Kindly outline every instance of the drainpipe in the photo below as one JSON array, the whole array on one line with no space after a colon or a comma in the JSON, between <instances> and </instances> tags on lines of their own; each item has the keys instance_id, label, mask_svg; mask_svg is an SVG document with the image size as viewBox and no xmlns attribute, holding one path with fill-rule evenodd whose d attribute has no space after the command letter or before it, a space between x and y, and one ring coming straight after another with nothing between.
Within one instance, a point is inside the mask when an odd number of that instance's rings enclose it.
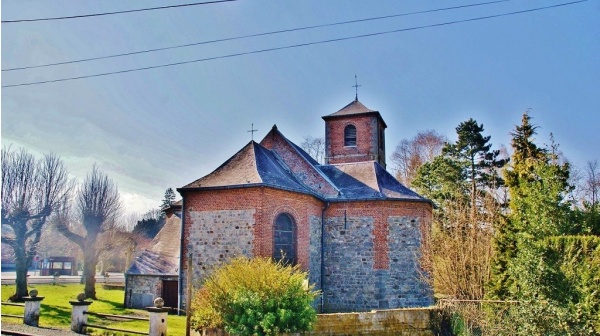
<instances>
[{"instance_id":1,"label":"drainpipe","mask_svg":"<svg viewBox=\"0 0 600 336\"><path fill-rule=\"evenodd\" d=\"M329 206L329 202L326 202L324 207L322 208L321 219L321 262L320 269L321 267L320 277L321 299L321 314L324 309L324 290L325 268L324 257L325 241L325 212Z\"/></svg>"},{"instance_id":2,"label":"drainpipe","mask_svg":"<svg viewBox=\"0 0 600 336\"><path fill-rule=\"evenodd\" d=\"M184 236L185 214L185 197L182 197L181 219L180 238L179 266L178 289L178 310L177 315L180 316L181 314L182 302L183 290L182 286L183 270L183 262Z\"/></svg>"}]
</instances>

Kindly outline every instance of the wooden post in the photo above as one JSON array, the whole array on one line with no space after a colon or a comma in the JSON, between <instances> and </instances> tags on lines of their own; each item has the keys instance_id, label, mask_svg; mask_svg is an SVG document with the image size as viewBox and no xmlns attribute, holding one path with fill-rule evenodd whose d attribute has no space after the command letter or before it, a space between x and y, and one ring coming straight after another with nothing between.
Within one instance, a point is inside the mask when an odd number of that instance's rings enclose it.
<instances>
[{"instance_id":1,"label":"wooden post","mask_svg":"<svg viewBox=\"0 0 600 336\"><path fill-rule=\"evenodd\" d=\"M36 327L40 326L39 325L40 308L41 302L45 297L38 297L38 291L34 289L29 292L29 296L22 299L25 301L25 307L23 321L24 324Z\"/></svg>"},{"instance_id":2,"label":"wooden post","mask_svg":"<svg viewBox=\"0 0 600 336\"><path fill-rule=\"evenodd\" d=\"M189 253L188 256L187 265L186 288L186 336L190 336L190 329L191 309L191 302L192 288L191 284L192 280L192 253Z\"/></svg>"},{"instance_id":3,"label":"wooden post","mask_svg":"<svg viewBox=\"0 0 600 336\"><path fill-rule=\"evenodd\" d=\"M168 312L172 309L169 307L164 307L164 300L159 297L154 300L154 307L149 307L145 309L149 312L150 325L149 323L149 336L167 336L167 320Z\"/></svg>"},{"instance_id":4,"label":"wooden post","mask_svg":"<svg viewBox=\"0 0 600 336\"><path fill-rule=\"evenodd\" d=\"M86 334L87 315L86 313L89 307L92 303L91 301L85 301L85 293L80 293L77 297L77 301L73 300L68 302L72 305L71 326L71 330L77 333L82 334Z\"/></svg>"}]
</instances>

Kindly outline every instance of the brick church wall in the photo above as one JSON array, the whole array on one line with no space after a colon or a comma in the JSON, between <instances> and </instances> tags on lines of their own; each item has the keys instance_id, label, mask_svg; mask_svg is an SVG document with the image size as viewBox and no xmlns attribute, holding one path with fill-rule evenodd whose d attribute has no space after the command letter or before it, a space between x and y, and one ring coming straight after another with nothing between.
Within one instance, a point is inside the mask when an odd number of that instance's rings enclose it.
<instances>
[{"instance_id":1,"label":"brick church wall","mask_svg":"<svg viewBox=\"0 0 600 336\"><path fill-rule=\"evenodd\" d=\"M427 285L421 281L421 273L418 268L418 258L420 246L420 225L427 225L431 215L428 204L393 201L368 201L364 202L332 203L326 213L325 230L325 249L324 312L362 311L391 308L425 306L433 303L432 297Z\"/></svg>"},{"instance_id":2,"label":"brick church wall","mask_svg":"<svg viewBox=\"0 0 600 336\"><path fill-rule=\"evenodd\" d=\"M191 252L193 263L193 284L198 284L217 267L238 256L256 256L271 257L273 252L273 227L276 217L282 213L289 213L294 219L297 226L297 257L302 269L311 273L310 282L318 283L320 276L320 249L310 245L316 239L314 234L320 234L322 202L313 196L265 187L251 187L214 190L193 191L185 195L184 210L184 240L182 245L183 255L184 283L187 278L187 255Z\"/></svg>"}]
</instances>

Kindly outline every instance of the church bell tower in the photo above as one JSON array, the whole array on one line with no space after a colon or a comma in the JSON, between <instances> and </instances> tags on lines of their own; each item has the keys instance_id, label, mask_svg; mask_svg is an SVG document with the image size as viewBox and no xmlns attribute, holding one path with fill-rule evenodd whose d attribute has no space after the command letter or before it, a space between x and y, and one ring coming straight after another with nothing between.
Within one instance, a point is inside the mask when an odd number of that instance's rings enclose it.
<instances>
[{"instance_id":1,"label":"church bell tower","mask_svg":"<svg viewBox=\"0 0 600 336\"><path fill-rule=\"evenodd\" d=\"M364 106L356 96L355 100L338 111L332 114L322 117L325 122L325 153L326 151L325 163L329 164L352 163L357 162L376 161L384 168L386 167L385 150L385 129L387 126L378 111L372 110Z\"/></svg>"}]
</instances>

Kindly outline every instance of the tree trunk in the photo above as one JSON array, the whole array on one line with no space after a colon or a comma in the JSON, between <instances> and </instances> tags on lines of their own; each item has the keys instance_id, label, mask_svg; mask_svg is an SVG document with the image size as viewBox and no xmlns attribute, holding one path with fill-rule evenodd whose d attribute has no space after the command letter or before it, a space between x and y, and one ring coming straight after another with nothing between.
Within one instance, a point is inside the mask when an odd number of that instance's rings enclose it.
<instances>
[{"instance_id":1,"label":"tree trunk","mask_svg":"<svg viewBox=\"0 0 600 336\"><path fill-rule=\"evenodd\" d=\"M95 249L91 248L92 249L84 249L84 260L83 279L85 284L84 291L86 298L90 298L96 300L96 294L95 287L96 279L95 281L96 272L96 268L98 260Z\"/></svg>"},{"instance_id":2,"label":"tree trunk","mask_svg":"<svg viewBox=\"0 0 600 336\"><path fill-rule=\"evenodd\" d=\"M15 258L16 278L15 285L16 283L16 292L11 298L12 301L16 301L23 302L22 298L28 295L27 278L27 273L29 265L30 265L31 259L28 260L25 238L25 234L17 235L17 238L10 244L13 249ZM19 230L22 227L18 227Z\"/></svg>"},{"instance_id":3,"label":"tree trunk","mask_svg":"<svg viewBox=\"0 0 600 336\"><path fill-rule=\"evenodd\" d=\"M27 257L23 250L18 252L16 251L21 249L16 249L15 254L16 280L16 290L15 294L11 297L11 301L16 301L23 302L22 297L28 296L27 275L28 268Z\"/></svg>"}]
</instances>

